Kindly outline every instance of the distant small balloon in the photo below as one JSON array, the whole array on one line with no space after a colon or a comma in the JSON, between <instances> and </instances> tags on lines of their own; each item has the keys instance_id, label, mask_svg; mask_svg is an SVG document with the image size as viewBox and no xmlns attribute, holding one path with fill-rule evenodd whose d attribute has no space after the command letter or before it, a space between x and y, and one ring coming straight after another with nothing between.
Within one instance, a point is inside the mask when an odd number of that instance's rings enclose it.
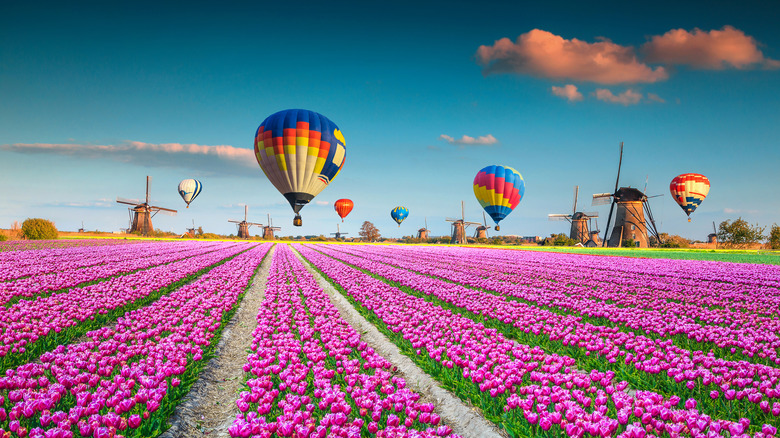
<instances>
[{"instance_id":1,"label":"distant small balloon","mask_svg":"<svg viewBox=\"0 0 780 438\"><path fill-rule=\"evenodd\" d=\"M178 191L180 195L187 205L187 209L190 204L200 193L202 189L202 184L200 181L193 179L185 179L180 182L178 187Z\"/></svg>"},{"instance_id":2,"label":"distant small balloon","mask_svg":"<svg viewBox=\"0 0 780 438\"><path fill-rule=\"evenodd\" d=\"M706 197L710 189L710 183L708 178L704 175L693 173L687 173L676 176L670 183L670 191L672 196L688 217L688 222L691 222L690 214L693 213Z\"/></svg>"},{"instance_id":3,"label":"distant small balloon","mask_svg":"<svg viewBox=\"0 0 780 438\"><path fill-rule=\"evenodd\" d=\"M474 179L473 184L474 193L479 203L494 221L496 225L495 230L500 231L499 222L512 212L522 199L525 191L524 179L520 173L513 168L497 165L491 165L480 170Z\"/></svg>"},{"instance_id":4,"label":"distant small balloon","mask_svg":"<svg viewBox=\"0 0 780 438\"><path fill-rule=\"evenodd\" d=\"M394 221L396 221L400 228L401 221L402 222L407 218L409 214L409 210L405 207L401 206L396 206L391 212L391 216Z\"/></svg>"},{"instance_id":5,"label":"distant small balloon","mask_svg":"<svg viewBox=\"0 0 780 438\"><path fill-rule=\"evenodd\" d=\"M353 210L354 204L350 199L340 199L334 202L334 208L338 215L342 218L342 223L345 217Z\"/></svg>"}]
</instances>

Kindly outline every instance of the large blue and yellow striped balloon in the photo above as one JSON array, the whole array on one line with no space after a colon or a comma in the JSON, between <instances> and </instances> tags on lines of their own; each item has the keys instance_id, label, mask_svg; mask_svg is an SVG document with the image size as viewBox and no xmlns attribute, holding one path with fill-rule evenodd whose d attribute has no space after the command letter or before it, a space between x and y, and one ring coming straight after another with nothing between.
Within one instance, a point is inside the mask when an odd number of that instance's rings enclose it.
<instances>
[{"instance_id":1,"label":"large blue and yellow striped balloon","mask_svg":"<svg viewBox=\"0 0 780 438\"><path fill-rule=\"evenodd\" d=\"M178 187L178 191L180 195L187 205L187 209L191 202L198 196L202 189L202 184L200 181L193 179L185 179L180 182Z\"/></svg>"},{"instance_id":2,"label":"large blue and yellow striped balloon","mask_svg":"<svg viewBox=\"0 0 780 438\"><path fill-rule=\"evenodd\" d=\"M254 146L256 159L265 174L278 191L284 195L296 214L329 184L338 174L344 165L346 152L344 138L337 125L326 117L313 111L298 109L291 109L278 112L265 119L256 131Z\"/></svg>"},{"instance_id":3,"label":"large blue and yellow striped balloon","mask_svg":"<svg viewBox=\"0 0 780 438\"><path fill-rule=\"evenodd\" d=\"M402 222L408 217L409 211L406 207L398 206L391 210L391 216L394 221L396 221L400 228L401 221Z\"/></svg>"}]
</instances>

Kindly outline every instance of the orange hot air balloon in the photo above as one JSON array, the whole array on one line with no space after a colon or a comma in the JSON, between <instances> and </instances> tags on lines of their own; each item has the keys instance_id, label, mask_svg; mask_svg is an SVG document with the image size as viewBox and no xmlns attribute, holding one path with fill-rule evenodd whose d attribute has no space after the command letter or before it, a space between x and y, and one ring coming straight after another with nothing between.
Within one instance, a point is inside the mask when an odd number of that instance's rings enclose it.
<instances>
[{"instance_id":1,"label":"orange hot air balloon","mask_svg":"<svg viewBox=\"0 0 780 438\"><path fill-rule=\"evenodd\" d=\"M334 204L334 208L338 215L342 218L342 223L345 217L353 210L354 204L350 199L338 199Z\"/></svg>"}]
</instances>

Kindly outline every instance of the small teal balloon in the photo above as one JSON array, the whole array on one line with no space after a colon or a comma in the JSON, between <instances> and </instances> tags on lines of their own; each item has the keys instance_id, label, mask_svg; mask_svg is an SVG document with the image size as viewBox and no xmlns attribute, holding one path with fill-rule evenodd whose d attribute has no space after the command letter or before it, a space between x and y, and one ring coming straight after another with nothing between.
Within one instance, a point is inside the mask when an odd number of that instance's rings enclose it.
<instances>
[{"instance_id":1,"label":"small teal balloon","mask_svg":"<svg viewBox=\"0 0 780 438\"><path fill-rule=\"evenodd\" d=\"M409 214L409 210L405 207L401 206L398 206L391 210L391 216L394 221L400 226L401 222L403 222L407 218Z\"/></svg>"}]
</instances>

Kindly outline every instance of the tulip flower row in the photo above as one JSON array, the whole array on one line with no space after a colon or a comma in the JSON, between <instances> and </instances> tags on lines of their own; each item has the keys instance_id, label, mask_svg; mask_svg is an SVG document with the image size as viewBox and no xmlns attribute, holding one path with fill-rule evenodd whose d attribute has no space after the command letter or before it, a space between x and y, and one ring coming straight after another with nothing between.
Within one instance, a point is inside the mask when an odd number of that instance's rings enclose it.
<instances>
[{"instance_id":1,"label":"tulip flower row","mask_svg":"<svg viewBox=\"0 0 780 438\"><path fill-rule=\"evenodd\" d=\"M188 242L184 245L177 243L173 244L137 245L130 246L133 250L133 256L122 259L107 260L106 263L74 269L65 262L59 271L27 276L12 281L0 282L0 305L7 306L25 298L45 296L53 292L67 288L101 281L116 276L197 256L223 248L224 244L216 244L200 245L196 242Z\"/></svg>"},{"instance_id":2,"label":"tulip flower row","mask_svg":"<svg viewBox=\"0 0 780 438\"><path fill-rule=\"evenodd\" d=\"M698 410L699 404L695 399L686 400L685 409L675 407L682 401L675 395L665 397L652 391L638 391L632 396L625 392L629 382L614 382L614 371L601 371L594 369L587 373L574 368L576 361L570 357L544 351L538 346L523 345L506 338L497 330L485 327L479 320L437 305L414 294L410 294L308 247L299 247L302 254L344 292L364 314L396 341L418 364L461 396L469 398L484 410L488 418L514 432L520 431L527 435L550 434L554 429L569 436L580 436L586 432L596 436L636 436L666 432L671 436L717 436L724 430L735 436L741 436L749 430L755 432L754 436L774 435L773 425L755 426L747 417L734 421L718 417L729 416L727 411L717 411L718 415L708 415ZM420 276L416 280L423 283L431 279ZM445 289L453 283L438 285Z\"/></svg>"},{"instance_id":3,"label":"tulip flower row","mask_svg":"<svg viewBox=\"0 0 780 438\"><path fill-rule=\"evenodd\" d=\"M142 245L109 245L94 247L73 247L54 250L20 251L8 253L0 253L0 281L6 281L24 277L55 272L69 271L96 265L117 263L135 258L145 258L192 249L195 245L188 242L161 242L156 244Z\"/></svg>"},{"instance_id":4,"label":"tulip flower row","mask_svg":"<svg viewBox=\"0 0 780 438\"><path fill-rule=\"evenodd\" d=\"M504 297L414 273L404 269L337 252L334 248L318 246L319 250L409 288L408 292L432 297L443 305L472 318L482 320L486 318L505 334L523 342L541 345L548 351L554 351L574 357L581 368L600 369L612 369L624 378L636 389L657 390L668 396L677 395L696 398L701 401L701 410L711 414L722 412L724 408L739 412L757 422L776 422L780 413L780 388L778 384L780 370L768 366L718 360L711 356L675 348L672 344L584 323L571 316L563 316L525 303L508 300ZM717 387L715 398L707 394ZM717 390L723 391L722 398Z\"/></svg>"},{"instance_id":5,"label":"tulip flower row","mask_svg":"<svg viewBox=\"0 0 780 438\"><path fill-rule=\"evenodd\" d=\"M686 349L714 350L719 357L772 365L779 365L780 333L780 288L750 285L750 276L736 264L730 283L721 275L711 275L714 280L697 280L675 277L680 261L654 260L654 270L635 276L624 272L623 263L634 266L636 259L563 254L543 254L543 260L537 254L524 251L493 251L482 249L460 249L460 255L452 254L455 249L425 248L402 249L394 253L386 248L378 248L373 254L386 257L386 262L469 285L503 293L509 290L513 296L558 312L577 314L594 322L642 332L648 336L674 340L675 344ZM704 272L720 272L712 267L723 263L687 261L682 263L699 264ZM749 265L768 272L774 272L780 278L780 266ZM581 267L594 260L606 260L611 264ZM345 248L353 254L361 248ZM478 258L480 263L467 263ZM770 283L766 277L762 277L764 283Z\"/></svg>"},{"instance_id":6,"label":"tulip flower row","mask_svg":"<svg viewBox=\"0 0 780 438\"><path fill-rule=\"evenodd\" d=\"M263 258L271 247L270 243L253 247L149 305L127 313L112 325L89 332L85 342L63 345L40 356L39 360L6 371L4 377L0 377L0 437L9 432L19 437L139 437L159 434L179 400L186 393L213 352L225 322L229 320Z\"/></svg>"},{"instance_id":7,"label":"tulip flower row","mask_svg":"<svg viewBox=\"0 0 780 438\"><path fill-rule=\"evenodd\" d=\"M777 307L764 307L763 313L776 316L753 315L743 309L711 308L697 304L680 302L675 299L651 296L659 285L635 283L630 287L618 286L626 280L614 273L599 280L578 278L569 274L578 268L571 266L564 267L550 263L548 267L518 268L527 252L513 251L496 251L515 256L516 263L495 264L481 261L470 266L462 262L475 250L466 250L460 260L456 262L445 255L453 249L441 250L444 254L438 254L438 249L399 250L397 254L391 254L387 248L379 248L371 256L373 260L384 262L466 285L499 293L562 314L573 314L597 325L612 326L663 341L672 339L675 345L688 350L713 350L718 357L734 360L747 360L756 364L775 365L780 364L778 353L780 346L780 319L776 314ZM721 281L718 287L705 283L697 288L688 287L686 296L697 296L725 289ZM343 247L342 251L354 254L366 254L365 249ZM546 254L555 258L586 258L587 256L563 254ZM555 272L561 272L559 281L538 280L543 277L555 278ZM479 265L493 266L494 272L490 273ZM764 286L761 296L771 296ZM742 288L740 284L730 284L734 288ZM615 258L595 257L601 259L619 259Z\"/></svg>"},{"instance_id":8,"label":"tulip flower row","mask_svg":"<svg viewBox=\"0 0 780 438\"><path fill-rule=\"evenodd\" d=\"M241 412L228 431L232 437L259 437L282 436L314 437L386 436L407 436L430 437L451 435L451 428L441 424L432 404L420 403L420 395L405 388L405 381L391 372L392 365L361 340L359 335L341 316L326 294L286 245L277 245L266 285L265 298L257 316L258 324L244 370L248 373L247 390L241 392L236 404Z\"/></svg>"},{"instance_id":9,"label":"tulip flower row","mask_svg":"<svg viewBox=\"0 0 780 438\"><path fill-rule=\"evenodd\" d=\"M66 344L86 332L106 324L128 311L147 305L166 293L180 286L214 265L249 248L244 244L221 244L218 250L205 253L183 260L161 265L87 286L69 289L33 300L22 300L9 307L0 307L0 372L9 367L24 363L61 344Z\"/></svg>"},{"instance_id":10,"label":"tulip flower row","mask_svg":"<svg viewBox=\"0 0 780 438\"><path fill-rule=\"evenodd\" d=\"M94 247L112 245L123 245L127 243L137 241L132 241L109 239L70 239L66 240L19 240L0 242L0 256L4 253L18 251L29 251L46 250L85 246Z\"/></svg>"}]
</instances>

